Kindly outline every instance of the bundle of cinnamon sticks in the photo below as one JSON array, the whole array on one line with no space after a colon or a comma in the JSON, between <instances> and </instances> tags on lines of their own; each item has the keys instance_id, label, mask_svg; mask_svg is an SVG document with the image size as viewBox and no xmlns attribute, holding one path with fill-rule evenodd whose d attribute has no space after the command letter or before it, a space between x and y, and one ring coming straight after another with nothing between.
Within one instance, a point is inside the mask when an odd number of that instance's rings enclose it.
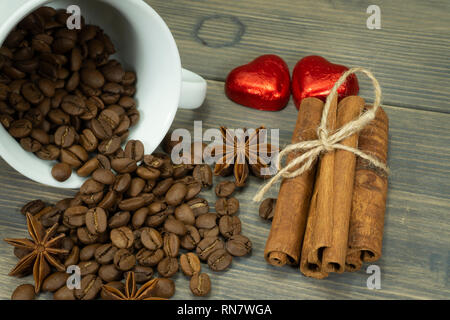
<instances>
[{"instance_id":1,"label":"bundle of cinnamon sticks","mask_svg":"<svg viewBox=\"0 0 450 320\"><path fill-rule=\"evenodd\" d=\"M301 271L304 275L320 279L326 277L331 272L358 271L364 262L375 261L381 256L384 220L388 183L385 173L369 165L367 161L346 150L336 149L322 154L318 161L307 171L296 177L283 180L281 184L272 225L264 253L268 263L278 266L289 264L299 265ZM388 117L380 106L374 120L361 131L339 142L346 146L357 148L385 163L387 159L388 139ZM316 98L307 98L302 101L292 139L292 143L317 139L317 128L321 120L324 103ZM339 128L359 116L365 107L365 100L358 96L349 96L337 103L337 97L332 102L327 121L329 130ZM300 152L288 154L287 162L299 156Z\"/></svg>"}]
</instances>

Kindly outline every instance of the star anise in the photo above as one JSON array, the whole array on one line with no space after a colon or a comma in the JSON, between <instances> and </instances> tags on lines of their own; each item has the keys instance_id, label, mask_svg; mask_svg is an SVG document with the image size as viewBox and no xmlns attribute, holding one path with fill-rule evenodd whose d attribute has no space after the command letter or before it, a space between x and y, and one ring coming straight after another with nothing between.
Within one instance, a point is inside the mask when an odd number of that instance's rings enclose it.
<instances>
[{"instance_id":1,"label":"star anise","mask_svg":"<svg viewBox=\"0 0 450 320\"><path fill-rule=\"evenodd\" d=\"M66 249L57 248L59 241L66 235L62 234L52 238L58 226L57 223L45 231L41 223L29 213L26 214L28 231L32 239L3 239L8 243L16 247L28 250L31 252L25 255L9 273L10 276L22 276L28 273L32 265L35 287L35 292L38 293L45 278L51 272L50 265L52 265L58 269L58 271L65 271L65 267L57 259L54 255L67 253Z\"/></svg>"},{"instance_id":2,"label":"star anise","mask_svg":"<svg viewBox=\"0 0 450 320\"><path fill-rule=\"evenodd\" d=\"M153 279L149 281L144 284L137 290L135 278L135 273L131 271L127 273L125 285L125 293L111 286L107 285L103 285L103 288L109 295L113 300L166 300L158 297L150 297L151 291L155 286L158 280L159 279Z\"/></svg>"},{"instance_id":3,"label":"star anise","mask_svg":"<svg viewBox=\"0 0 450 320\"><path fill-rule=\"evenodd\" d=\"M266 178L272 175L262 170L269 170L270 166L270 157L276 148L266 142L265 127L261 126L255 130L240 129L242 130L229 130L224 127L220 127L223 143L213 149L213 154L217 161L214 170L215 175L227 176L233 172L235 179L236 186L244 186L250 170L256 176L262 178Z\"/></svg>"}]
</instances>

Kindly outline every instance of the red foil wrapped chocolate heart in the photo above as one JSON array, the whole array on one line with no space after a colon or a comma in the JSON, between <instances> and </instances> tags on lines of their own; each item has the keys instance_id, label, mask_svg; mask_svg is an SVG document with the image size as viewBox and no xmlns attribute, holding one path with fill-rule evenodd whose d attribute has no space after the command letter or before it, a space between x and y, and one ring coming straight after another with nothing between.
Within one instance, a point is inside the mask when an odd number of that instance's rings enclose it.
<instances>
[{"instance_id":1,"label":"red foil wrapped chocolate heart","mask_svg":"<svg viewBox=\"0 0 450 320\"><path fill-rule=\"evenodd\" d=\"M323 57L317 56L307 56L300 60L296 65L293 71L292 80L292 91L295 105L298 109L302 100L307 97L315 97L325 101L336 81L339 79L343 72L348 70L346 66L331 63ZM347 79L338 89L338 99L341 99L347 96L358 94L359 88L358 81L356 75L352 74Z\"/></svg>"},{"instance_id":2,"label":"red foil wrapped chocolate heart","mask_svg":"<svg viewBox=\"0 0 450 320\"><path fill-rule=\"evenodd\" d=\"M225 84L225 93L231 100L245 106L260 110L273 111L277 111L282 109L287 105L290 95L290 76L287 64L278 55L264 55L257 58L248 64L237 67L231 71L227 77Z\"/></svg>"}]
</instances>

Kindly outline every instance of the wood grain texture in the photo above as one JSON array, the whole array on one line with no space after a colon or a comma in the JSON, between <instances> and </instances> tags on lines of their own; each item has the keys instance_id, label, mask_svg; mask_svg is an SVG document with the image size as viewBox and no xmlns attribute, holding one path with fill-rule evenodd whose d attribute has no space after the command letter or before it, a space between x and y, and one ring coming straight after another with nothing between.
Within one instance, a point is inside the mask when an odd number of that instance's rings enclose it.
<instances>
[{"instance_id":1,"label":"wood grain texture","mask_svg":"<svg viewBox=\"0 0 450 320\"><path fill-rule=\"evenodd\" d=\"M278 54L287 62L291 71L298 60L305 56L315 54L320 55L335 63L370 68L381 83L384 94L384 104L450 113L450 50L450 2L441 0L423 1L408 1L304 0L281 0L276 2L269 0L232 0L228 1L214 0L179 0L175 1L157 0L146 0L166 21L173 33L179 47L183 65L209 79L223 80L232 68L250 61L262 54ZM381 30L369 30L366 26L367 15L366 10L370 4L379 4L381 11ZM371 84L365 79L361 79L361 95L372 100Z\"/></svg>"},{"instance_id":2,"label":"wood grain texture","mask_svg":"<svg viewBox=\"0 0 450 320\"><path fill-rule=\"evenodd\" d=\"M297 269L289 267L278 268L270 266L264 261L263 252L270 225L258 217L258 204L250 201L262 181L251 176L248 186L237 192L236 196L242 202L239 214L243 224L243 233L253 241L254 249L250 257L234 258L232 268L224 272L214 273L204 266L204 270L211 276L212 290L209 298L218 299L418 299L448 299L450 295L450 222L448 216L450 208L450 115L388 106L384 107L390 119L390 146L388 163L392 171L386 216L382 258L376 263L381 269L381 290L370 290L365 287L368 276L365 272L367 264L357 273L333 274L323 281L303 277ZM297 112L292 102L281 112L262 112L240 106L228 100L223 93L223 82L208 81L208 94L206 103L198 110L179 110L172 128L186 128L193 131L193 120L203 120L203 130L225 125L231 128L255 128L263 123L268 128L280 128L280 145L289 144ZM0 238L26 236L24 218L19 212L20 207L29 200L40 198L51 203L73 194L73 191L46 187L30 181L16 172L4 162L0 160ZM1 241L0 246L0 299L8 299L17 284L32 282L31 276L21 279L6 276L17 260L12 253L12 247ZM189 290L187 278L179 273L175 278L177 289L175 299L195 299ZM213 207L216 198L211 189L203 192ZM40 294L40 299L50 298L48 294ZM268 196L276 196L276 187ZM225 178L219 178L214 181L221 181Z\"/></svg>"}]
</instances>

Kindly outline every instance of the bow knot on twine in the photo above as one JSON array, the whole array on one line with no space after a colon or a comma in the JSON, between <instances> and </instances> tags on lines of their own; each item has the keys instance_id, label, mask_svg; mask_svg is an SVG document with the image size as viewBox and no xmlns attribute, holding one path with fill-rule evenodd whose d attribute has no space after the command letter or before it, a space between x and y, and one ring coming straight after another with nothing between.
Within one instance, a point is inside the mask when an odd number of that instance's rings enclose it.
<instances>
[{"instance_id":1,"label":"bow knot on twine","mask_svg":"<svg viewBox=\"0 0 450 320\"><path fill-rule=\"evenodd\" d=\"M317 140L304 141L286 146L278 155L275 162L278 171L258 192L254 197L252 201L261 201L266 192L281 178L292 178L300 175L309 170L317 158L324 152L329 152L338 149L345 150L353 153L357 156L366 160L373 166L383 170L387 175L389 172L388 166L376 158L363 152L358 149L340 144L339 142L363 129L369 123L374 119L381 102L381 89L377 80L370 71L361 67L356 67L350 69L341 75L339 79L334 85L327 98L322 113L321 122L317 130ZM363 73L372 80L375 96L373 107L364 112L357 118L349 122L337 130L330 134L327 125L328 115L331 103L337 93L338 88L343 84L348 76L357 72ZM285 166L281 168L282 159L292 152L301 152L305 152L293 159Z\"/></svg>"}]
</instances>

